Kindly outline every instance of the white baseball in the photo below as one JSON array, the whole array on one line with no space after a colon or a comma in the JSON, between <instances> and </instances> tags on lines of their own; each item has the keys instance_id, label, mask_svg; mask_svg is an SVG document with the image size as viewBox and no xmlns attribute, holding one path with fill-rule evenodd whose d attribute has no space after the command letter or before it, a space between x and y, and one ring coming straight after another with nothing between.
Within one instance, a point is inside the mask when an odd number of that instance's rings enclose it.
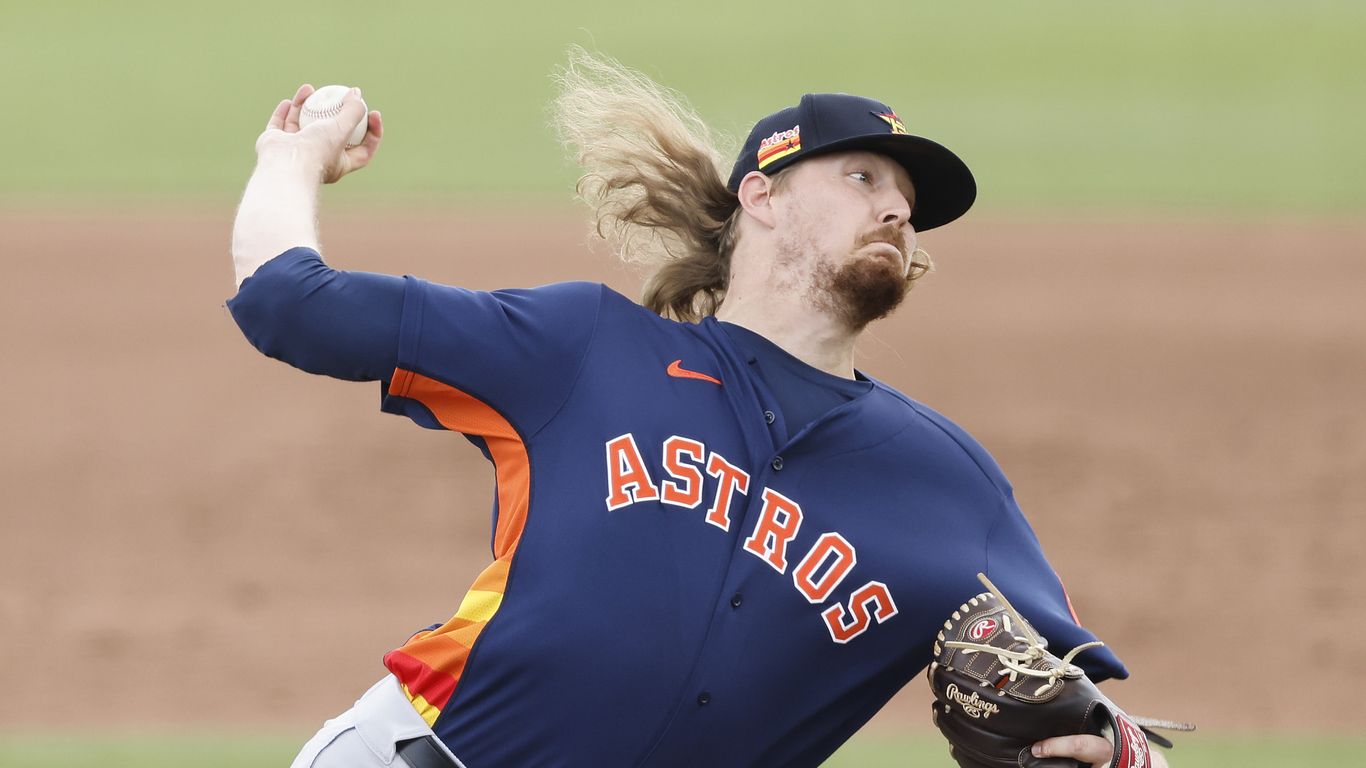
<instances>
[{"instance_id":1,"label":"white baseball","mask_svg":"<svg viewBox=\"0 0 1366 768\"><path fill-rule=\"evenodd\" d=\"M343 85L328 85L318 89L305 100L299 116L299 122L301 129L314 121L335 117L341 110L343 98L350 89ZM347 148L359 146L365 139L368 128L368 118L362 119L348 138ZM366 106L362 99L362 107ZM365 111L368 116L368 106Z\"/></svg>"}]
</instances>

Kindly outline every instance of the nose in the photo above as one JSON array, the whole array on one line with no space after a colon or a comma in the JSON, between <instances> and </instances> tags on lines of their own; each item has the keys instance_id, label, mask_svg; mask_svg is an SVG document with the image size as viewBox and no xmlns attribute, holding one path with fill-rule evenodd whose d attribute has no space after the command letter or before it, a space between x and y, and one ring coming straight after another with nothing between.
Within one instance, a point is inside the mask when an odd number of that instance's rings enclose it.
<instances>
[{"instance_id":1,"label":"nose","mask_svg":"<svg viewBox=\"0 0 1366 768\"><path fill-rule=\"evenodd\" d=\"M879 221L883 224L889 224L900 227L908 224L911 213L911 207L905 196L899 189L889 188L884 194L882 204L882 210Z\"/></svg>"}]
</instances>

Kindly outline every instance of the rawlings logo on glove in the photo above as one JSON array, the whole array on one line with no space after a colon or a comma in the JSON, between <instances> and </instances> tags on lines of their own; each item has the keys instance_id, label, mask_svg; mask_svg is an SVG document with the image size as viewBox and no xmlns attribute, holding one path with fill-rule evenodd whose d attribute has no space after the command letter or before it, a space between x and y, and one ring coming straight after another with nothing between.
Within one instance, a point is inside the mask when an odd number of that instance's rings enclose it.
<instances>
[{"instance_id":1,"label":"rawlings logo on glove","mask_svg":"<svg viewBox=\"0 0 1366 768\"><path fill-rule=\"evenodd\" d=\"M951 701L958 703L969 716L976 718L986 718L1000 710L998 706L992 702L981 699L977 692L973 692L970 696L963 695L956 684L950 684L945 691L946 697Z\"/></svg>"},{"instance_id":2,"label":"rawlings logo on glove","mask_svg":"<svg viewBox=\"0 0 1366 768\"><path fill-rule=\"evenodd\" d=\"M950 742L950 754L963 768L986 768L1012 766L1019 768L1060 768L1079 765L1074 759L1034 758L1029 747L1039 740L1060 735L1091 734L1106 736L1114 746L1110 768L1145 768L1151 763L1149 739L1168 748L1172 744L1143 725L1189 730L1194 726L1130 717L1100 692L1072 660L1082 651L1102 644L1095 642L1076 647L1060 659L1047 651L1047 643L983 574L977 575L989 591L972 598L951 615L938 637L928 675L936 700L933 710L935 724Z\"/></svg>"}]
</instances>

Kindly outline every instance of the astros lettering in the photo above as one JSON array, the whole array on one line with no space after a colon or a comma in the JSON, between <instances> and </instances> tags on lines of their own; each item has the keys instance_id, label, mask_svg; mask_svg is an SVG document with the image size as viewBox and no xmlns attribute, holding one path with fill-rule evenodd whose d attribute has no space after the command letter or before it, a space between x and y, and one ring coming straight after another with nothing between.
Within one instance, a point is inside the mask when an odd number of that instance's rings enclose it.
<instances>
[{"instance_id":1,"label":"astros lettering","mask_svg":"<svg viewBox=\"0 0 1366 768\"><path fill-rule=\"evenodd\" d=\"M800 138L800 126L798 125L788 130L775 132L760 142L760 149L761 151L771 146L792 140Z\"/></svg>"},{"instance_id":2,"label":"astros lettering","mask_svg":"<svg viewBox=\"0 0 1366 768\"><path fill-rule=\"evenodd\" d=\"M704 502L705 475L717 479L702 520L726 532L731 529L731 510L738 496L749 496L750 475L718 453L708 451L704 443L674 434L661 445L662 482L656 483L632 433L627 433L605 442L608 495L604 501L609 512L646 501L695 510ZM785 575L793 561L792 586L811 604L823 604L858 564L855 546L838 532L825 532L799 557L788 550L801 528L804 516L799 503L768 487L757 490L763 504L741 548ZM819 613L833 641L842 645L864 633L873 623L882 624L898 611L887 584L871 580L853 592L847 606L835 601Z\"/></svg>"}]
</instances>

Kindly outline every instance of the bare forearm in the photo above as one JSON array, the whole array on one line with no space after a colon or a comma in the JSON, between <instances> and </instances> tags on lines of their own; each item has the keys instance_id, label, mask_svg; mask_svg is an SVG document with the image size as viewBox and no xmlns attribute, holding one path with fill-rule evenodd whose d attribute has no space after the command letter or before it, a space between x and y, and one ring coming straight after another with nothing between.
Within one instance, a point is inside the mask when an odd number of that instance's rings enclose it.
<instances>
[{"instance_id":1,"label":"bare forearm","mask_svg":"<svg viewBox=\"0 0 1366 768\"><path fill-rule=\"evenodd\" d=\"M279 151L263 154L246 188L235 219L232 238L232 254L238 287L264 263L290 248L303 247L318 249L317 214L322 171L315 161L302 158L290 147Z\"/></svg>"},{"instance_id":2,"label":"bare forearm","mask_svg":"<svg viewBox=\"0 0 1366 768\"><path fill-rule=\"evenodd\" d=\"M294 247L318 248L317 215L320 184L333 183L368 164L378 148L384 130L379 112L367 112L358 89L351 89L343 99L340 112L333 117L317 120L304 129L300 127L300 111L306 99L315 91L311 85L301 85L292 99L281 100L271 115L266 128L256 141L257 165L247 185L234 222L231 247L238 287L270 259ZM363 120L369 127L361 144L347 147L346 140Z\"/></svg>"}]
</instances>

